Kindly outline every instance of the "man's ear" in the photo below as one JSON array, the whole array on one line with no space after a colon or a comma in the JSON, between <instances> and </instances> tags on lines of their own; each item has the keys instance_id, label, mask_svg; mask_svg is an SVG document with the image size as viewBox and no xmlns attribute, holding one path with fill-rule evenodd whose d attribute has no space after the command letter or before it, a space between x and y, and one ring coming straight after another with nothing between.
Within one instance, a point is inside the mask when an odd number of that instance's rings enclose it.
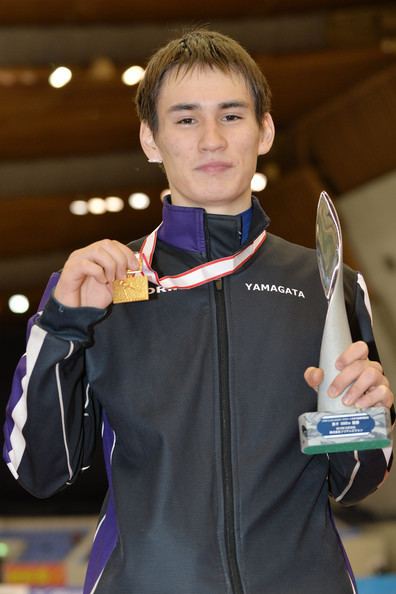
<instances>
[{"instance_id":1,"label":"man's ear","mask_svg":"<svg viewBox=\"0 0 396 594\"><path fill-rule=\"evenodd\" d=\"M271 115L268 112L264 115L262 123L260 140L258 150L258 155L263 155L269 152L272 146L274 140L275 134L275 128L273 120Z\"/></svg>"},{"instance_id":2,"label":"man's ear","mask_svg":"<svg viewBox=\"0 0 396 594\"><path fill-rule=\"evenodd\" d=\"M153 133L148 125L146 121L142 121L140 127L140 142L143 150L147 157L149 162L156 163L162 163L162 158L159 150L156 144Z\"/></svg>"}]
</instances>

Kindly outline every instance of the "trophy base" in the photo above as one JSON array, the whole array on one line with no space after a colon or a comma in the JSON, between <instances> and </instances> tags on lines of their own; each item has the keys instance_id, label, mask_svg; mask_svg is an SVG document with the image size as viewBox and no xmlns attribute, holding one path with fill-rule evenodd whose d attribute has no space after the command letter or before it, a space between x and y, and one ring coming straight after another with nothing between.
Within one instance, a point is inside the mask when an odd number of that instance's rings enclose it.
<instances>
[{"instance_id":1,"label":"trophy base","mask_svg":"<svg viewBox=\"0 0 396 594\"><path fill-rule=\"evenodd\" d=\"M391 445L391 423L389 410L384 407L373 407L352 412L342 413L320 412L311 412L300 415L299 422L301 449L307 455L361 450L380 449Z\"/></svg>"}]
</instances>

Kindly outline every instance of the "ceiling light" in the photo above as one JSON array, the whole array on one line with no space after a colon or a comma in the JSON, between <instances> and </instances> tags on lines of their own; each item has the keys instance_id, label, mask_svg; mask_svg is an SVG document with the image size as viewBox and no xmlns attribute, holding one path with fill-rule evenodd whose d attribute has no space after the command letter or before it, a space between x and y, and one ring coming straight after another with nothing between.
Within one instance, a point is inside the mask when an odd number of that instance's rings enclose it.
<instances>
[{"instance_id":1,"label":"ceiling light","mask_svg":"<svg viewBox=\"0 0 396 594\"><path fill-rule=\"evenodd\" d=\"M9 309L14 313L19 314L23 314L28 310L30 305L29 301L25 295L19 294L15 294L9 298L8 303Z\"/></svg>"},{"instance_id":2,"label":"ceiling light","mask_svg":"<svg viewBox=\"0 0 396 594\"><path fill-rule=\"evenodd\" d=\"M68 84L72 77L72 72L69 68L65 67L58 67L50 75L48 80L50 85L55 88L60 88Z\"/></svg>"},{"instance_id":3,"label":"ceiling light","mask_svg":"<svg viewBox=\"0 0 396 594\"><path fill-rule=\"evenodd\" d=\"M251 187L252 191L258 192L264 190L267 185L267 178L264 174L260 173L255 173L252 178L251 183Z\"/></svg>"},{"instance_id":4,"label":"ceiling light","mask_svg":"<svg viewBox=\"0 0 396 594\"><path fill-rule=\"evenodd\" d=\"M69 209L72 214L81 216L82 215L86 215L88 212L88 205L86 201L84 200L75 200L70 203L69 208Z\"/></svg>"},{"instance_id":5,"label":"ceiling light","mask_svg":"<svg viewBox=\"0 0 396 594\"><path fill-rule=\"evenodd\" d=\"M149 206L150 202L150 199L148 195L143 193L134 193L129 196L128 201L129 205L134 209L140 210L145 209Z\"/></svg>"},{"instance_id":6,"label":"ceiling light","mask_svg":"<svg viewBox=\"0 0 396 594\"><path fill-rule=\"evenodd\" d=\"M88 211L92 214L97 215L104 214L107 210L106 204L104 199L102 198L96 197L88 200L87 204L88 208Z\"/></svg>"},{"instance_id":7,"label":"ceiling light","mask_svg":"<svg viewBox=\"0 0 396 594\"><path fill-rule=\"evenodd\" d=\"M105 199L105 203L107 211L112 212L120 212L124 207L124 202L120 197L116 196L110 196Z\"/></svg>"},{"instance_id":8,"label":"ceiling light","mask_svg":"<svg viewBox=\"0 0 396 594\"><path fill-rule=\"evenodd\" d=\"M132 86L140 82L144 75L144 69L140 66L135 65L128 68L122 75L122 81L125 85Z\"/></svg>"}]
</instances>

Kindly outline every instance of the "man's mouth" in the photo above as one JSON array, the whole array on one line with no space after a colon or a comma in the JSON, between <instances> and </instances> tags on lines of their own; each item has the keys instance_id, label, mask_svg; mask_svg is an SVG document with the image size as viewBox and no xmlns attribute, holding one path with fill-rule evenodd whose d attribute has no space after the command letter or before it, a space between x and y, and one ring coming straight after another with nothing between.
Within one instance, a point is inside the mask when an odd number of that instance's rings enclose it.
<instances>
[{"instance_id":1,"label":"man's mouth","mask_svg":"<svg viewBox=\"0 0 396 594\"><path fill-rule=\"evenodd\" d=\"M233 167L232 163L223 161L209 161L197 167L196 166L196 170L206 173L220 173L228 170Z\"/></svg>"}]
</instances>

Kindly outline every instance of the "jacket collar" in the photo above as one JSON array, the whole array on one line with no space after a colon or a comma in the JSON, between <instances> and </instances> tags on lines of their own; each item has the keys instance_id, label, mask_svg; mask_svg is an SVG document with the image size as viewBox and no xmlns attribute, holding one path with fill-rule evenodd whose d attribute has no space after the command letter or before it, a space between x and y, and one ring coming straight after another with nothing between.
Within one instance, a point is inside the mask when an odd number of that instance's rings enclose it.
<instances>
[{"instance_id":1,"label":"jacket collar","mask_svg":"<svg viewBox=\"0 0 396 594\"><path fill-rule=\"evenodd\" d=\"M255 239L260 232L269 225L269 219L256 198L252 197L252 207L237 215L223 215L207 214L203 208L178 206L171 204L169 195L164 199L163 210L163 222L158 232L158 239L177 248L206 255L212 258L224 257L239 250L242 245Z\"/></svg>"}]
</instances>

